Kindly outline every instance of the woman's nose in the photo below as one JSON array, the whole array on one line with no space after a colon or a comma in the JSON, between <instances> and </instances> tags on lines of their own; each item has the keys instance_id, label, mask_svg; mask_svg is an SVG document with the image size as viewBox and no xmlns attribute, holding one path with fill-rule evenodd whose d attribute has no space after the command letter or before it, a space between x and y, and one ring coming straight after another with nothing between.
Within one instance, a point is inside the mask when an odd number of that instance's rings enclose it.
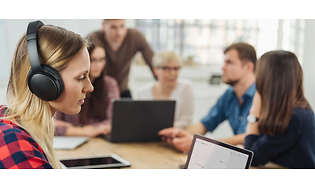
<instances>
[{"instance_id":1,"label":"woman's nose","mask_svg":"<svg viewBox=\"0 0 315 189\"><path fill-rule=\"evenodd\" d=\"M84 93L88 93L94 91L94 87L91 83L90 79L88 78L87 86L84 87Z\"/></svg>"}]
</instances>

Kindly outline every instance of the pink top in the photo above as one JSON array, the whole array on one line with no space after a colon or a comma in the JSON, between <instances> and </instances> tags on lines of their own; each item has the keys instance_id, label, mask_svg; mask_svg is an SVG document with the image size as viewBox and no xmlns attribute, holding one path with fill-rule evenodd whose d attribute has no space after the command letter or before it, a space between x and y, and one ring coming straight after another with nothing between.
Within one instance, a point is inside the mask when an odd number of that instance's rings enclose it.
<instances>
[{"instance_id":1,"label":"pink top","mask_svg":"<svg viewBox=\"0 0 315 189\"><path fill-rule=\"evenodd\" d=\"M105 76L104 78L105 84L107 87L108 92L107 97L107 102L108 106L106 111L107 119L105 120L98 120L93 118L89 118L88 120L88 124L92 124L93 126L97 126L101 124L111 124L112 116L112 99L120 99L120 93L118 85L116 80L113 78L109 76ZM73 115L64 114L64 113L57 111L55 115L55 119L64 121L69 122L73 125L77 127L83 126L80 122L80 121L79 117L84 115L80 115L80 113ZM63 126L64 127L55 127L55 135L58 136L62 136L66 135L67 127Z\"/></svg>"}]
</instances>

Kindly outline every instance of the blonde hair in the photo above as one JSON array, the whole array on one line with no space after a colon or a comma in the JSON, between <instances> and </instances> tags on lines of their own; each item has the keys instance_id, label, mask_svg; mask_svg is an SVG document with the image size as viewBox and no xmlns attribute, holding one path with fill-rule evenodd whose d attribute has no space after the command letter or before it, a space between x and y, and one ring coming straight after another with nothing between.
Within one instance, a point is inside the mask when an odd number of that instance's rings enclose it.
<instances>
[{"instance_id":1,"label":"blonde hair","mask_svg":"<svg viewBox=\"0 0 315 189\"><path fill-rule=\"evenodd\" d=\"M161 67L165 65L169 62L175 61L178 62L179 66L182 66L182 61L180 57L175 53L172 51L162 51L162 52L155 54L152 59L152 63L154 67Z\"/></svg>"},{"instance_id":2,"label":"blonde hair","mask_svg":"<svg viewBox=\"0 0 315 189\"><path fill-rule=\"evenodd\" d=\"M61 168L60 162L55 153L53 148L54 126L52 111L48 102L40 99L30 91L27 82L27 77L31 68L27 50L26 35L24 34L17 44L12 63L10 77L7 90L8 109L5 113L5 118L10 120L27 131L43 150L50 164L55 168ZM38 52L41 64L49 65L59 72L67 67L67 65L87 44L86 40L79 35L60 27L48 25L45 25L40 28L37 35L39 47Z\"/></svg>"}]
</instances>

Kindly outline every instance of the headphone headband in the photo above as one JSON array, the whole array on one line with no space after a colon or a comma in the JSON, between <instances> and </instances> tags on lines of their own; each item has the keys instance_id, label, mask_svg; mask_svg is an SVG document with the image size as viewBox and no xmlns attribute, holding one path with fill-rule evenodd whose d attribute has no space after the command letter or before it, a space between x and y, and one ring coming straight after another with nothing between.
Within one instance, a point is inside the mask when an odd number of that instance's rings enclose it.
<instances>
[{"instance_id":1,"label":"headphone headband","mask_svg":"<svg viewBox=\"0 0 315 189\"><path fill-rule=\"evenodd\" d=\"M35 21L29 23L26 34L28 54L30 62L31 69L29 73L27 78L29 89L33 93L39 98L46 101L51 101L56 99L62 94L63 90L63 82L61 77L59 73L55 69L48 65L41 65L39 59L38 54L37 33L40 27L44 25L41 21Z\"/></svg>"},{"instance_id":2,"label":"headphone headband","mask_svg":"<svg viewBox=\"0 0 315 189\"><path fill-rule=\"evenodd\" d=\"M41 21L33 21L35 22L30 22L27 29L27 46L29 58L32 70L37 72L42 70L38 56L37 45L37 33L40 27L44 25Z\"/></svg>"}]
</instances>

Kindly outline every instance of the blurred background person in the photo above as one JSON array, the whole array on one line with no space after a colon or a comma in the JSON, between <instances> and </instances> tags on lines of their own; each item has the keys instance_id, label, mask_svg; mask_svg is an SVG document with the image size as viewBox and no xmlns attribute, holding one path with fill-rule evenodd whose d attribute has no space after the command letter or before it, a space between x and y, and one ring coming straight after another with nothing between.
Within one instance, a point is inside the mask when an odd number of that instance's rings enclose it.
<instances>
[{"instance_id":1,"label":"blurred background person","mask_svg":"<svg viewBox=\"0 0 315 189\"><path fill-rule=\"evenodd\" d=\"M171 51L164 51L154 55L152 60L154 73L157 77L157 82L151 83L145 86L137 92L136 99L143 100L175 100L176 102L174 123L174 127L182 128L183 129L187 127L191 124L193 118L194 106L194 99L192 86L190 81L181 79L178 79L179 72L182 65L182 61L178 55Z\"/></svg>"},{"instance_id":2,"label":"blurred background person","mask_svg":"<svg viewBox=\"0 0 315 189\"><path fill-rule=\"evenodd\" d=\"M314 113L304 95L303 86L303 72L297 57L292 52L279 50L280 51L271 51L266 53L260 58L257 69L257 75L256 84L257 90L253 100L253 104L249 115L245 141L245 148L254 152L254 157L252 162L252 166L256 166L263 165L270 162L289 168L315 168L315 120Z\"/></svg>"},{"instance_id":3,"label":"blurred background person","mask_svg":"<svg viewBox=\"0 0 315 189\"><path fill-rule=\"evenodd\" d=\"M116 79L118 83L121 94L119 95L122 97L131 97L131 93L128 87L129 74L130 70L131 60L139 50L140 51L147 65L152 69L152 58L154 53L144 37L138 30L134 29L127 29L125 25L126 20L122 19L104 19L101 30L95 32L90 34L89 37L96 42L102 45L105 49L107 57L107 61L108 75Z\"/></svg>"},{"instance_id":4,"label":"blurred background person","mask_svg":"<svg viewBox=\"0 0 315 189\"><path fill-rule=\"evenodd\" d=\"M240 42L231 45L224 50L224 64L222 68L223 72L222 81L231 86L218 100L216 104L211 109L208 114L198 123L190 126L187 129L183 130L176 128L170 128L164 129L159 132L168 143L181 151L185 152L189 151L192 141L194 133L204 134L208 131L213 132L223 120L228 120L235 136L220 139L220 141L234 145L239 144L243 144L245 139L245 134L247 123L246 117L248 116L249 112L255 92L255 74L254 72L257 59L254 47L247 43Z\"/></svg>"},{"instance_id":5,"label":"blurred background person","mask_svg":"<svg viewBox=\"0 0 315 189\"><path fill-rule=\"evenodd\" d=\"M111 131L112 107L112 99L119 99L119 89L117 83L115 79L111 77L106 75L106 57L104 48L100 44L92 43L88 48L88 53L89 51L91 65L90 66L90 72L89 77L94 87L94 91L92 93L88 93L86 97L85 102L82 106L82 109L80 113L75 115L69 115L58 111L55 116L55 135L60 136L66 135L69 136L84 136L95 137L99 135L108 135Z\"/></svg>"}]
</instances>

